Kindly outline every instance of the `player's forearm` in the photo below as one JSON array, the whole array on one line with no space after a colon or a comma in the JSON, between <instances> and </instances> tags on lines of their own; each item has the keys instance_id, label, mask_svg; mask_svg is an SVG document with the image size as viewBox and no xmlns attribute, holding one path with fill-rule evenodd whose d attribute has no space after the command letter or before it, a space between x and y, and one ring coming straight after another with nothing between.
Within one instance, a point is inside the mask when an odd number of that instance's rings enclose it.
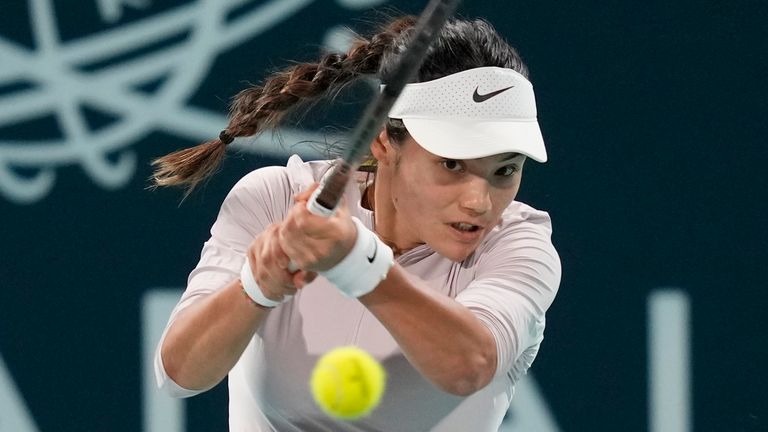
<instances>
[{"instance_id":1,"label":"player's forearm","mask_svg":"<svg viewBox=\"0 0 768 432\"><path fill-rule=\"evenodd\" d=\"M383 324L393 336L411 363L428 379L444 391L459 395L468 395L480 389L489 383L496 369L496 346L492 334L468 309L454 300L435 292L424 286L418 286L421 282L408 276L399 266L394 266L384 281L372 292L360 298L363 303Z\"/></svg>"},{"instance_id":2,"label":"player's forearm","mask_svg":"<svg viewBox=\"0 0 768 432\"><path fill-rule=\"evenodd\" d=\"M224 288L184 310L176 319L168 331L161 349L163 364L167 374L180 386L192 390L209 388L221 381L229 372L241 355L258 327L268 312L267 308L257 306L244 296L239 280L235 280Z\"/></svg>"}]
</instances>

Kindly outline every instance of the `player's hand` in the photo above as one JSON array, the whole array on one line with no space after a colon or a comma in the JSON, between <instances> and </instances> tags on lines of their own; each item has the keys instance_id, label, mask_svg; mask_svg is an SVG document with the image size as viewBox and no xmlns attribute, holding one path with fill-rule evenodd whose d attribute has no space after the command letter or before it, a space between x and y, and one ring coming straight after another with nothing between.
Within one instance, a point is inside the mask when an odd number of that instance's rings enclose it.
<instances>
[{"instance_id":1,"label":"player's hand","mask_svg":"<svg viewBox=\"0 0 768 432\"><path fill-rule=\"evenodd\" d=\"M288 269L290 260L281 248L279 238L280 224L272 224L258 236L254 240L249 247L247 253L255 279L265 297L279 302L287 295L294 295L298 289L309 283L316 277L316 273L302 270L292 272Z\"/></svg>"},{"instance_id":2,"label":"player's hand","mask_svg":"<svg viewBox=\"0 0 768 432\"><path fill-rule=\"evenodd\" d=\"M295 205L290 209L286 218L280 226L280 245L283 251L298 268L317 272L328 270L340 262L351 251L356 239L356 229L344 200L338 207L334 215L330 217L319 216L312 213L307 209L307 202L317 185L317 183L307 190L295 196Z\"/></svg>"}]
</instances>

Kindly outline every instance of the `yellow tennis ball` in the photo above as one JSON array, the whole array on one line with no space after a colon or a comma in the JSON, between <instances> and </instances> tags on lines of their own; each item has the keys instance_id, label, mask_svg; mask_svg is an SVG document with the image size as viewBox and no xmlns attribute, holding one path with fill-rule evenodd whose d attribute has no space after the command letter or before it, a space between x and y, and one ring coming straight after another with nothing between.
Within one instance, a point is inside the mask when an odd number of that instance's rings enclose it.
<instances>
[{"instance_id":1,"label":"yellow tennis ball","mask_svg":"<svg viewBox=\"0 0 768 432\"><path fill-rule=\"evenodd\" d=\"M372 356L362 349L352 346L333 349L320 358L313 371L310 382L311 391L317 404L330 416L348 420L359 418L368 415L379 403L384 392L386 383L386 373L382 366Z\"/></svg>"}]
</instances>

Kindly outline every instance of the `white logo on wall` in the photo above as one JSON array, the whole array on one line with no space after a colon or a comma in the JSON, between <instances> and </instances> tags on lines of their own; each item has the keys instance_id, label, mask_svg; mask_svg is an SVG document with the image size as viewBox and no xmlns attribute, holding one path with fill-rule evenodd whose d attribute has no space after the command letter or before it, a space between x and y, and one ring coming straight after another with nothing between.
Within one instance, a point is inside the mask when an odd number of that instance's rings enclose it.
<instances>
[{"instance_id":1,"label":"white logo on wall","mask_svg":"<svg viewBox=\"0 0 768 432\"><path fill-rule=\"evenodd\" d=\"M255 2L248 0L200 0L184 4L140 20L62 43L52 0L28 0L34 44L32 50L0 35L0 128L28 123L45 116L54 116L62 131L55 138L30 140L0 138L0 195L17 204L34 203L44 198L55 184L58 168L79 164L94 182L105 189L114 190L127 184L136 172L137 156L129 147L154 130L194 141L208 140L227 124L224 114L189 105L188 100L207 76L217 55L278 25L310 4L314 0L274 0ZM125 9L148 8L152 0L96 0L95 5L102 20L108 23L119 22ZM83 105L118 119L99 129L90 128L81 110ZM343 26L328 29L325 43L331 48L342 49L345 39ZM286 142L317 140L316 133L288 129L280 131ZM363 9L381 4L385 0L337 0L338 4L349 9ZM261 154L279 154L285 152L267 138L255 140ZM163 47L126 60L120 57L164 42ZM150 94L138 89L160 81L158 89ZM312 150L305 148L297 151L312 158ZM245 150L255 146L238 144ZM235 18L227 18L235 11L239 12Z\"/></svg>"}]
</instances>

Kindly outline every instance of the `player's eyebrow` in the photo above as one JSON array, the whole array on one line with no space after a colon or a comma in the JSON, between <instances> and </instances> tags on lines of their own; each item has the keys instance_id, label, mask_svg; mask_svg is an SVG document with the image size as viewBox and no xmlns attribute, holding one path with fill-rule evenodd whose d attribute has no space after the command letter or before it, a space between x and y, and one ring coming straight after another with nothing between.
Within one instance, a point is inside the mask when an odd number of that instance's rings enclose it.
<instances>
[{"instance_id":1,"label":"player's eyebrow","mask_svg":"<svg viewBox=\"0 0 768 432\"><path fill-rule=\"evenodd\" d=\"M510 153L505 157L499 160L498 162L504 162L515 158L521 155L520 153Z\"/></svg>"}]
</instances>

